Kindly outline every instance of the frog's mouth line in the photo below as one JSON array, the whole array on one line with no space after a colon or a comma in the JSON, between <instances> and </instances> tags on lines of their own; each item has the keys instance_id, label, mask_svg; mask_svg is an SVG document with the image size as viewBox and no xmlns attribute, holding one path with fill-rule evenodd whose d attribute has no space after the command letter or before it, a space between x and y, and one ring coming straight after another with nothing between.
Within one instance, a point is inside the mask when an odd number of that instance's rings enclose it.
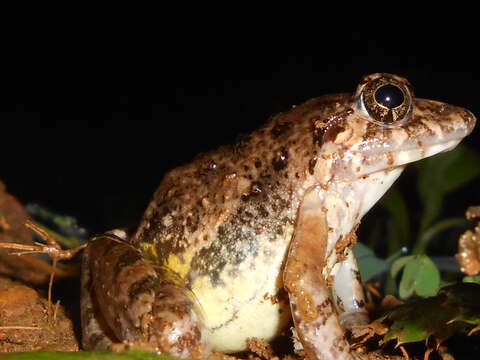
<instances>
[{"instance_id":1,"label":"frog's mouth line","mask_svg":"<svg viewBox=\"0 0 480 360\"><path fill-rule=\"evenodd\" d=\"M416 147L412 146L402 147L389 153L393 155L394 163L397 166L405 165L408 163L413 162L435 155L439 153L450 151L454 149L460 142L464 138L463 137L456 137L445 141L428 143L423 143L420 147L417 143Z\"/></svg>"},{"instance_id":2,"label":"frog's mouth line","mask_svg":"<svg viewBox=\"0 0 480 360\"><path fill-rule=\"evenodd\" d=\"M449 140L428 144L422 144L422 146L413 146L414 142L409 141L409 146L399 146L398 148L387 151L378 151L372 150L364 154L363 158L359 161L362 165L360 166L362 170L354 173L347 170L343 171L345 175L345 181L352 177L357 179L365 176L369 176L373 174L391 170L401 167L404 167L410 163L444 152L451 151L459 144L463 137L458 137ZM344 169L356 167L352 165L344 168ZM338 174L342 174L342 170L338 170ZM339 169L342 168L340 163Z\"/></svg>"}]
</instances>

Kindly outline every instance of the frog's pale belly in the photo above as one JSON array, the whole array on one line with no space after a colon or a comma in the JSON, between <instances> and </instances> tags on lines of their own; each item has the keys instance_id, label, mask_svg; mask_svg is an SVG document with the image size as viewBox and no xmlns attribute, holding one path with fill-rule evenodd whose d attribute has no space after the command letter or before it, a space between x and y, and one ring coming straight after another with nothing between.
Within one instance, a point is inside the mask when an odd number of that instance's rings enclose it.
<instances>
[{"instance_id":1,"label":"frog's pale belly","mask_svg":"<svg viewBox=\"0 0 480 360\"><path fill-rule=\"evenodd\" d=\"M208 276L198 276L192 283L192 289L203 311L205 325L210 331L211 344L215 350L229 352L240 351L244 349L246 339L254 337L269 340L275 337L287 324L291 317L287 298L284 292L282 297L283 282L281 271L290 238L294 228L290 226L285 232L284 237L273 242L259 236L258 241L262 245L256 256L251 256L237 266L226 266L220 274L220 283L214 284Z\"/></svg>"},{"instance_id":2,"label":"frog's pale belly","mask_svg":"<svg viewBox=\"0 0 480 360\"><path fill-rule=\"evenodd\" d=\"M269 340L275 337L285 326L291 318L288 301L285 297L277 297L278 291L284 287L281 271L290 240L295 226L287 226L283 237L272 242L270 237L256 237L260 246L259 255L247 258L238 266L226 266L220 274L220 281L216 284L212 283L211 278L207 276L196 277L192 284L192 289L204 312L204 322L211 332L211 342L214 348L219 351L231 352L244 350L246 339L253 337ZM325 201L329 206L330 223L336 227L332 230L335 238L346 236L358 223L360 219L388 189L401 173L404 167L399 167L385 172L371 174L363 179L347 182L338 182L327 191L319 189L318 197L328 197ZM338 272L336 291L346 307L355 301L355 296L352 292L349 279L337 268L332 269L336 262L336 254L333 248L335 243L326 245L327 253L331 254L324 269L324 277ZM339 216L335 214L337 210L343 213Z\"/></svg>"}]
</instances>

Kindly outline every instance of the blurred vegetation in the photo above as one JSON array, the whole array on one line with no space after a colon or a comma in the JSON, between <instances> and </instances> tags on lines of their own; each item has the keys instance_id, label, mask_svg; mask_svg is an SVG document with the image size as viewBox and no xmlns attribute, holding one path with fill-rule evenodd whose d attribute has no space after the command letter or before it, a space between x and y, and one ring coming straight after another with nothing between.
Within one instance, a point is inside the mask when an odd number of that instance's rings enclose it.
<instances>
[{"instance_id":1,"label":"blurred vegetation","mask_svg":"<svg viewBox=\"0 0 480 360\"><path fill-rule=\"evenodd\" d=\"M366 244L357 244L355 251L358 259L363 282L381 278L385 285L384 289L387 294L399 295L403 300L417 295L423 297L435 295L441 285L450 283L452 278L462 275L451 253L449 257L429 257L428 249L432 242L442 239L441 235L452 228L467 229L469 222L463 217L444 217L441 212L449 205L444 203L446 196L480 176L480 154L464 146L458 146L455 150L424 159L416 164L416 192L421 209L417 211L401 193L397 186L392 187L379 203L388 213L387 225L383 226L377 222L370 230ZM381 247L386 248L386 258L376 257L375 250ZM479 203L480 199L471 199L471 206ZM468 282L476 281L477 277L467 277ZM412 214L418 215L421 219L413 219Z\"/></svg>"},{"instance_id":2,"label":"blurred vegetation","mask_svg":"<svg viewBox=\"0 0 480 360\"><path fill-rule=\"evenodd\" d=\"M456 150L438 155L418 162L414 167L416 192L410 191L405 195L394 185L379 203L386 213L385 222L377 221L371 224L365 244L359 243L355 249L363 281L380 280L385 294L397 296L406 301L403 305L395 308L374 322L389 323L388 331L382 335L385 343L394 339L397 346L413 342L423 342L431 351L439 346L444 340L457 333L465 333L471 335L480 331L480 275L464 276L452 253L435 256L429 253L431 248L442 248L446 242L456 244L459 234L473 226L463 216L465 209L457 216L451 216L452 212L446 199L455 199L460 188L478 178L480 174L480 154L464 146L459 146ZM468 205L480 205L480 198L468 199ZM384 257L377 257L376 252L380 248L383 252ZM412 199L412 193L416 193L416 199ZM434 345L429 345L431 338Z\"/></svg>"}]
</instances>

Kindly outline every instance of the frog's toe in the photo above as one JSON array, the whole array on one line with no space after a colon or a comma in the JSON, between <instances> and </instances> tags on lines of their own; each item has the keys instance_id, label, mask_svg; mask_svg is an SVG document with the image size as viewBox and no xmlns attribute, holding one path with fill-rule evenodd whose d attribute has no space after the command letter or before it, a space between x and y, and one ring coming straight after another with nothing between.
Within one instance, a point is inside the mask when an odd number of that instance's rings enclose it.
<instances>
[{"instance_id":1,"label":"frog's toe","mask_svg":"<svg viewBox=\"0 0 480 360\"><path fill-rule=\"evenodd\" d=\"M155 290L155 300L153 304L148 329L148 340L150 344L157 348L163 353L182 358L205 358L210 352L208 341L207 331L198 317L198 312L194 303L187 289L166 281L159 284Z\"/></svg>"}]
</instances>

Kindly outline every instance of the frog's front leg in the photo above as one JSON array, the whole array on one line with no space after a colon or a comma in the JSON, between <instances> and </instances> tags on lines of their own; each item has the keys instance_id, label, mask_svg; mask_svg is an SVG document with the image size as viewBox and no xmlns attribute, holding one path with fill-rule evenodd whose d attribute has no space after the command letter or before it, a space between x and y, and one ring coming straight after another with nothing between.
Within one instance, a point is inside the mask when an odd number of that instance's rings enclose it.
<instances>
[{"instance_id":1,"label":"frog's front leg","mask_svg":"<svg viewBox=\"0 0 480 360\"><path fill-rule=\"evenodd\" d=\"M84 253L82 275L81 313L83 334L82 342L85 349L107 349L127 347L138 348L184 358L204 358L210 353L205 329L200 320L194 298L177 277L167 269L156 270L144 260L138 251L121 239L113 235L103 235L91 240Z\"/></svg>"},{"instance_id":2,"label":"frog's front leg","mask_svg":"<svg viewBox=\"0 0 480 360\"><path fill-rule=\"evenodd\" d=\"M313 190L304 196L297 218L294 237L291 243L284 273L284 284L289 294L293 317L298 336L303 346L308 358L321 360L334 359L346 360L355 358L345 337L345 331L341 325L329 293L330 271L334 264L329 264L333 260L328 255L335 252L335 244L342 229L335 229L331 226L341 227L342 210L341 201L334 197L327 199L319 191ZM352 230L348 229L347 234Z\"/></svg>"}]
</instances>

